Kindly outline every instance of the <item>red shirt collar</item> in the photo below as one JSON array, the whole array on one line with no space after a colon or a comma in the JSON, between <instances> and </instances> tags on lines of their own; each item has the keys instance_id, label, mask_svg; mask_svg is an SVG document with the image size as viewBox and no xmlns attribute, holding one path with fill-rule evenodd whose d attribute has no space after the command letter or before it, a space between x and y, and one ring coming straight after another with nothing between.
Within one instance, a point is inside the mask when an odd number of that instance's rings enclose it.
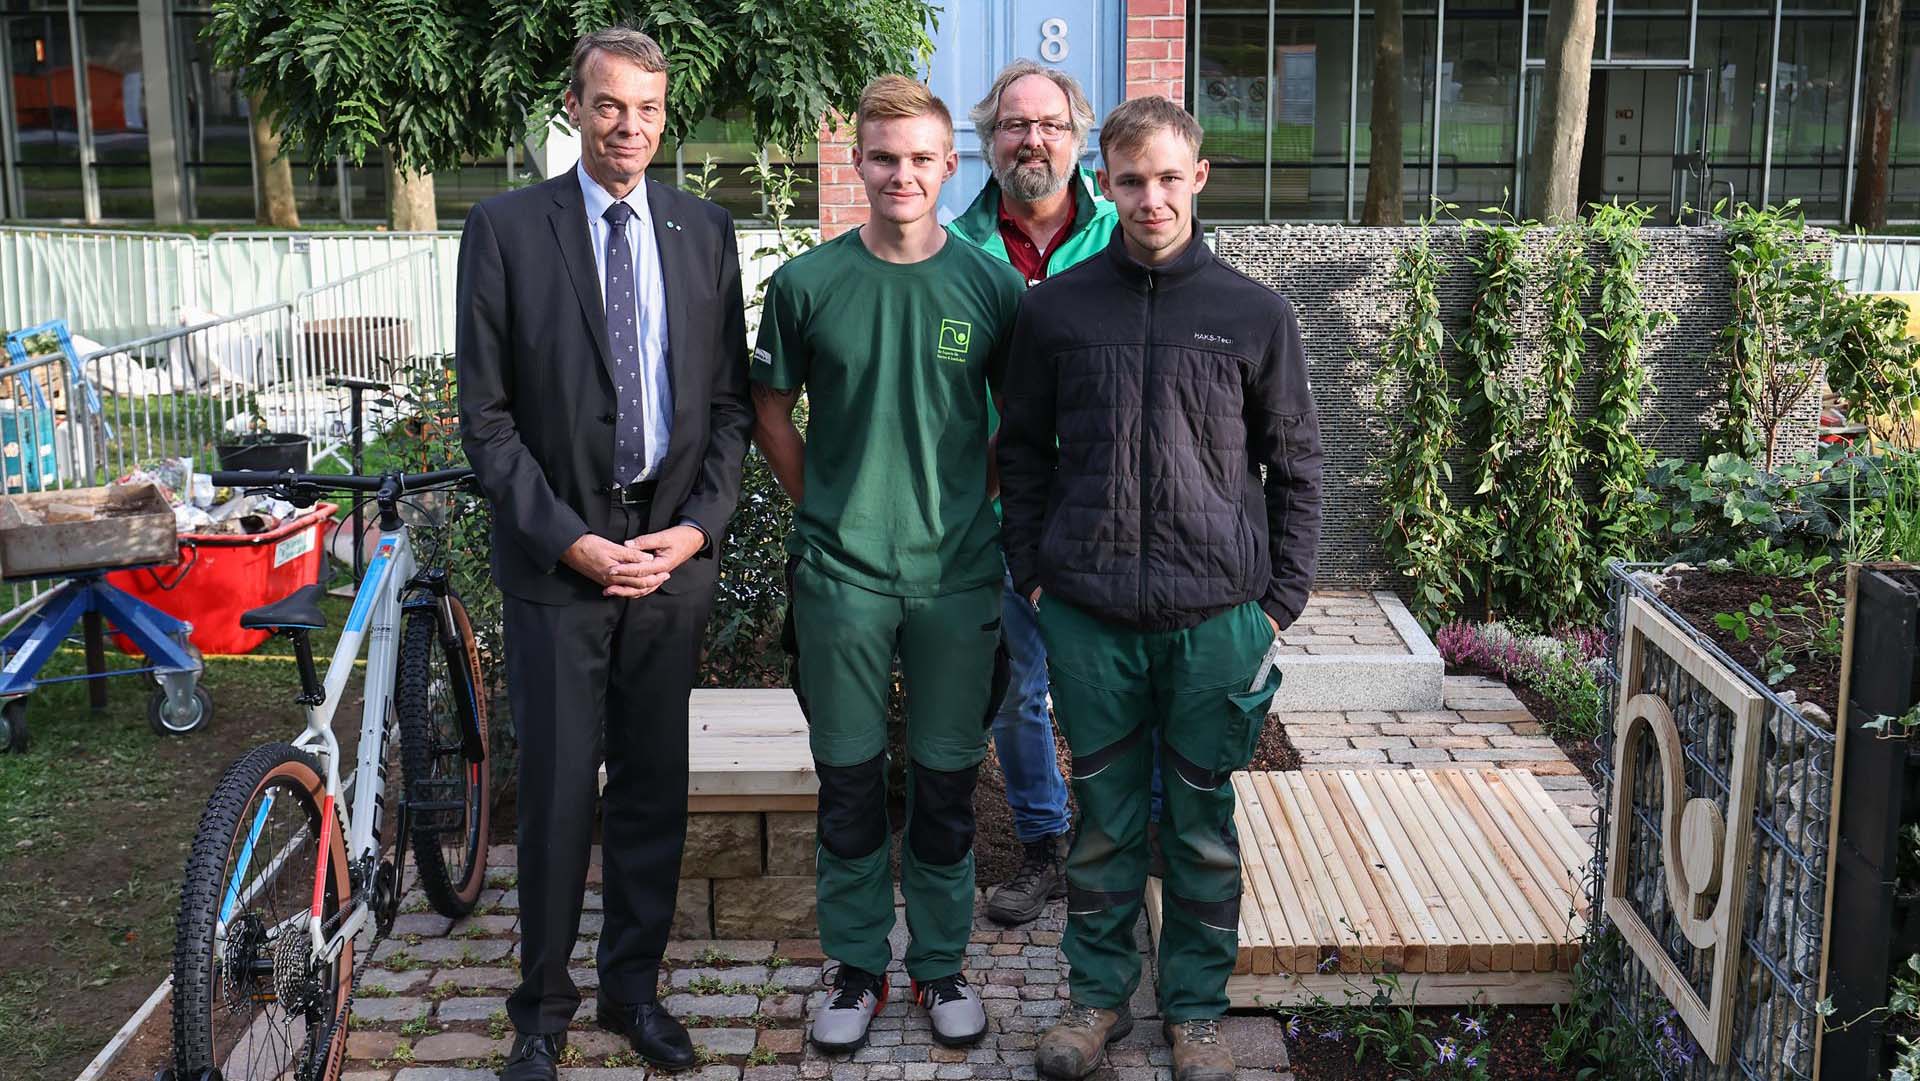
<instances>
[{"instance_id":1,"label":"red shirt collar","mask_svg":"<svg viewBox=\"0 0 1920 1081\"><path fill-rule=\"evenodd\" d=\"M1052 255L1070 237L1077 215L1077 200L1070 201L1068 217L1044 251L1038 250L1019 224L1008 212L1003 192L998 205L998 226L1011 263L1027 280L1029 285L1045 279L1048 273L1047 267Z\"/></svg>"}]
</instances>

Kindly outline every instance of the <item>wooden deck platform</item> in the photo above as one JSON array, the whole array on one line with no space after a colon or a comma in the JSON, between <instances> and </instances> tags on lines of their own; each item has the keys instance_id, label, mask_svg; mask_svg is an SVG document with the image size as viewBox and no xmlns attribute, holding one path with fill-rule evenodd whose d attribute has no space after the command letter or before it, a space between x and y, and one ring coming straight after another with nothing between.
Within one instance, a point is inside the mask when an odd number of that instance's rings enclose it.
<instances>
[{"instance_id":1,"label":"wooden deck platform","mask_svg":"<svg viewBox=\"0 0 1920 1081\"><path fill-rule=\"evenodd\" d=\"M694 813L813 811L817 808L818 781L809 745L807 724L792 690L696 689L690 697L689 810ZM600 786L605 787L605 770L600 771Z\"/></svg>"},{"instance_id":2,"label":"wooden deck platform","mask_svg":"<svg viewBox=\"0 0 1920 1081\"><path fill-rule=\"evenodd\" d=\"M1372 994L1372 973L1401 973L1402 995L1424 1004L1545 1004L1570 999L1570 974L1586 925L1586 898L1580 880L1592 851L1532 774L1521 770L1489 769L1369 769L1235 774L1236 820L1244 871L1238 962L1228 990L1234 1006L1302 1004L1318 994L1337 1005L1351 992ZM1159 881L1150 879L1146 904L1156 942L1161 921Z\"/></svg>"}]
</instances>

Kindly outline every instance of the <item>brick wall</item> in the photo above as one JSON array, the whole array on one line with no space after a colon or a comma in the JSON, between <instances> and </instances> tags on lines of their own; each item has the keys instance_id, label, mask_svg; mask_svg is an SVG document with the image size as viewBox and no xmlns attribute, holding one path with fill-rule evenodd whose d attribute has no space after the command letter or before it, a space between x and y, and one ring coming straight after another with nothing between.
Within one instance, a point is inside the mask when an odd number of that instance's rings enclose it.
<instances>
[{"instance_id":1,"label":"brick wall","mask_svg":"<svg viewBox=\"0 0 1920 1081\"><path fill-rule=\"evenodd\" d=\"M818 191L822 240L829 240L865 222L868 212L860 181L852 163L854 129L837 118L829 118L822 126L818 144Z\"/></svg>"},{"instance_id":2,"label":"brick wall","mask_svg":"<svg viewBox=\"0 0 1920 1081\"><path fill-rule=\"evenodd\" d=\"M1184 104L1187 0L1127 0L1125 98L1159 95Z\"/></svg>"},{"instance_id":3,"label":"brick wall","mask_svg":"<svg viewBox=\"0 0 1920 1081\"><path fill-rule=\"evenodd\" d=\"M1345 228L1317 224L1221 228L1213 246L1225 260L1291 299L1299 314L1324 445L1324 519L1317 584L1327 587L1399 587L1404 583L1385 566L1373 534L1381 516L1373 461L1388 434L1386 415L1375 406L1374 389L1380 346L1401 309L1402 298L1389 282L1398 250L1417 236L1417 228ZM1724 380L1708 359L1732 311L1724 235L1714 228L1656 228L1645 230L1651 249L1640 270L1646 302L1678 318L1648 339L1642 355L1652 375L1649 400L1634 433L1660 457L1699 458L1702 436L1724 399ZM1447 271L1439 286L1441 315L1451 342L1466 326L1475 287L1464 230L1436 229L1435 247ZM1519 355L1514 379L1537 372L1546 312L1537 290L1527 296L1519 314ZM1811 395L1781 438L1788 452L1815 446L1818 398ZM1582 414L1593 407L1596 336L1588 333L1588 373L1579 387ZM1530 231L1523 254L1538 263L1551 240L1544 229ZM1464 483L1468 475L1464 457L1455 456L1454 477ZM1584 305L1590 320L1598 306L1597 288ZM1449 492L1457 503L1469 496L1462 482ZM1823 250L1831 235L1810 229ZM1449 359L1457 378L1462 368L1450 347Z\"/></svg>"}]
</instances>

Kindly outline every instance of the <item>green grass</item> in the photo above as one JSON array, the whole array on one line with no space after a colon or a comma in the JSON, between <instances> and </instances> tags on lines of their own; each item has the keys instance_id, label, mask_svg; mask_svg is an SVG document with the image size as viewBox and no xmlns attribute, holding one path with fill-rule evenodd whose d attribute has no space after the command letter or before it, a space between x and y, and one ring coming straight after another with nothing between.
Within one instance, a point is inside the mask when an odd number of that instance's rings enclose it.
<instances>
[{"instance_id":1,"label":"green grass","mask_svg":"<svg viewBox=\"0 0 1920 1081\"><path fill-rule=\"evenodd\" d=\"M109 707L97 714L88 707L86 683L46 685L26 699L32 745L25 755L0 755L0 958L0 1018L0 1077L70 1077L76 1074L169 971L180 874L201 808L226 766L249 746L296 737L303 725L292 699L298 684L285 643L276 639L252 658L210 659L203 680L217 703L210 726L182 737L157 737L145 721L151 678L136 674L107 680ZM358 711L356 684L336 717L344 746L354 745ZM81 672L80 651L69 647L48 663L45 676ZM347 600L330 597L323 603L335 628L344 620ZM338 631L320 633L316 651L329 653ZM110 665L132 665L109 647Z\"/></svg>"}]
</instances>

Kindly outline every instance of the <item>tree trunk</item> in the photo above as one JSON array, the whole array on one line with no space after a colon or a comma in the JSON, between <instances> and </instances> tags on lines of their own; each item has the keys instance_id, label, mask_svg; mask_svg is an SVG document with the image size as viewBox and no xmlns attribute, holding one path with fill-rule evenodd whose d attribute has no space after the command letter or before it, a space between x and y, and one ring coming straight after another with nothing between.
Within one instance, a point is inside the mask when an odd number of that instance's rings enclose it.
<instances>
[{"instance_id":1,"label":"tree trunk","mask_svg":"<svg viewBox=\"0 0 1920 1081\"><path fill-rule=\"evenodd\" d=\"M256 220L257 224L288 228L300 228L289 159L282 152L281 140L273 128L272 121L256 95L250 102L250 124L255 162L256 206Z\"/></svg>"},{"instance_id":2,"label":"tree trunk","mask_svg":"<svg viewBox=\"0 0 1920 1081\"><path fill-rule=\"evenodd\" d=\"M1896 76L1902 0L1875 0L1867 29L1863 65L1864 80L1855 184L1850 223L1872 232L1886 227L1888 216L1890 137L1895 114Z\"/></svg>"},{"instance_id":3,"label":"tree trunk","mask_svg":"<svg viewBox=\"0 0 1920 1081\"><path fill-rule=\"evenodd\" d=\"M403 171L389 152L387 168L389 199L389 226L396 231L431 231L437 228L437 219L434 183L431 173Z\"/></svg>"},{"instance_id":4,"label":"tree trunk","mask_svg":"<svg viewBox=\"0 0 1920 1081\"><path fill-rule=\"evenodd\" d=\"M1596 0L1552 0L1546 34L1547 50L1535 137L1528 166L1527 215L1545 222L1564 222L1578 218L1578 182L1586 128L1596 16Z\"/></svg>"},{"instance_id":5,"label":"tree trunk","mask_svg":"<svg viewBox=\"0 0 1920 1081\"><path fill-rule=\"evenodd\" d=\"M1371 111L1371 131L1367 189L1360 223L1367 225L1401 225L1404 219L1403 168L1403 137L1400 102L1404 68L1404 32L1401 0L1376 0L1374 21L1376 34Z\"/></svg>"}]
</instances>

